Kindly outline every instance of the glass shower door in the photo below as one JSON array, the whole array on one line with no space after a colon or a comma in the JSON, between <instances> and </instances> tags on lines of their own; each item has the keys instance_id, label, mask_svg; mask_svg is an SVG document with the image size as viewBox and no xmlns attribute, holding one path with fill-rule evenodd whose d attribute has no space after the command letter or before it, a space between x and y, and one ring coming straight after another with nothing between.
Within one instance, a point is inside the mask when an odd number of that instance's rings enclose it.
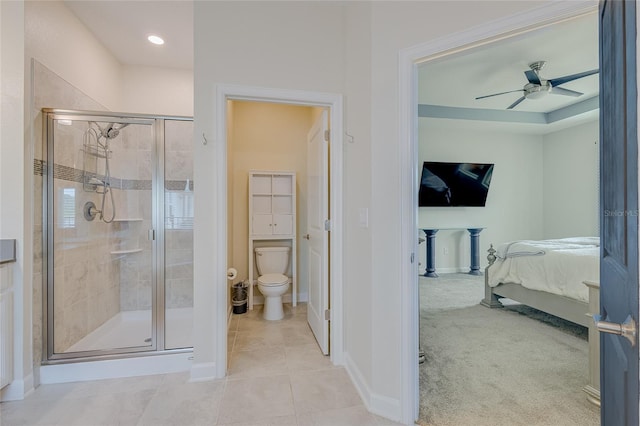
<instances>
[{"instance_id":1,"label":"glass shower door","mask_svg":"<svg viewBox=\"0 0 640 426\"><path fill-rule=\"evenodd\" d=\"M61 113L48 113L46 122L48 139L46 171L47 187L47 293L48 359L60 359L93 355L154 350L156 346L155 329L155 299L156 291L154 223L158 220L154 212L156 171L153 165L156 156L154 120L106 116L79 116Z\"/></svg>"},{"instance_id":2,"label":"glass shower door","mask_svg":"<svg viewBox=\"0 0 640 426\"><path fill-rule=\"evenodd\" d=\"M165 349L192 348L193 312L193 212L194 193L193 170L193 120L168 120L164 121L164 235L165 257L164 282L165 330L164 328Z\"/></svg>"}]
</instances>

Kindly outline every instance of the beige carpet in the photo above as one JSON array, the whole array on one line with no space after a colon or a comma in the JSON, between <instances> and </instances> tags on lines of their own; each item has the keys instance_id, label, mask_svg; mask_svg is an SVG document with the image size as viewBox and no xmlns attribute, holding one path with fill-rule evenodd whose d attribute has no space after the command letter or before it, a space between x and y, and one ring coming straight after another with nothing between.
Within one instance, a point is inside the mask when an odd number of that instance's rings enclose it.
<instances>
[{"instance_id":1,"label":"beige carpet","mask_svg":"<svg viewBox=\"0 0 640 426\"><path fill-rule=\"evenodd\" d=\"M467 274L448 274L436 279L420 278L421 320L421 347L425 351L426 361L420 365L420 424L436 426L453 425L459 426L504 425L595 426L600 424L599 409L588 402L582 388L588 382L588 346L586 328L565 321L525 306L514 304L502 309L489 309L478 304L483 295L483 277L474 277Z\"/></svg>"}]
</instances>

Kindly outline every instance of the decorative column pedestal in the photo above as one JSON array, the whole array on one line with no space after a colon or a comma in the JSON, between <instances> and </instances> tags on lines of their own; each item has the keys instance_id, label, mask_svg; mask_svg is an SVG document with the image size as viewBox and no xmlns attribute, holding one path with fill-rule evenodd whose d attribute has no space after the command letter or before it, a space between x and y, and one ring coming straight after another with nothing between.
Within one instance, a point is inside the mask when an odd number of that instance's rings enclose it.
<instances>
[{"instance_id":1,"label":"decorative column pedestal","mask_svg":"<svg viewBox=\"0 0 640 426\"><path fill-rule=\"evenodd\" d=\"M435 237L437 232L442 229L449 230L460 230L465 229L469 232L470 238L470 251L471 255L470 264L470 269L468 273L471 275L483 275L480 269L479 240L479 234L485 228L441 228L437 229L433 228L422 228L426 236L426 271L424 275L426 277L438 277L435 267Z\"/></svg>"},{"instance_id":2,"label":"decorative column pedestal","mask_svg":"<svg viewBox=\"0 0 640 426\"><path fill-rule=\"evenodd\" d=\"M471 255L470 264L470 269L469 274L474 275L482 275L482 272L480 270L479 241L479 235L483 228L469 228L468 231L470 235L470 251Z\"/></svg>"},{"instance_id":3,"label":"decorative column pedestal","mask_svg":"<svg viewBox=\"0 0 640 426\"><path fill-rule=\"evenodd\" d=\"M438 231L438 229L426 229L424 230L426 237L426 270L424 276L427 277L438 277L435 271L435 235Z\"/></svg>"}]
</instances>

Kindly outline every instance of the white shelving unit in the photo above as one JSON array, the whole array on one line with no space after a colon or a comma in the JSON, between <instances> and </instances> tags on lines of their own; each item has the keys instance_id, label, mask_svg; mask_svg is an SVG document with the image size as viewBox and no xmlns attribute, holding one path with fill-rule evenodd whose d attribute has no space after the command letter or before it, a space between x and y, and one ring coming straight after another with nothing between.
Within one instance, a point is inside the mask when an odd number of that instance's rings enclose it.
<instances>
[{"instance_id":1,"label":"white shelving unit","mask_svg":"<svg viewBox=\"0 0 640 426\"><path fill-rule=\"evenodd\" d=\"M269 171L250 171L249 176L249 198L248 202L249 214L249 237L248 252L249 266L249 309L253 309L254 271L254 249L256 243L277 242L277 245L287 244L291 247L290 262L292 286L292 305L297 306L297 289L296 222L296 172Z\"/></svg>"}]
</instances>

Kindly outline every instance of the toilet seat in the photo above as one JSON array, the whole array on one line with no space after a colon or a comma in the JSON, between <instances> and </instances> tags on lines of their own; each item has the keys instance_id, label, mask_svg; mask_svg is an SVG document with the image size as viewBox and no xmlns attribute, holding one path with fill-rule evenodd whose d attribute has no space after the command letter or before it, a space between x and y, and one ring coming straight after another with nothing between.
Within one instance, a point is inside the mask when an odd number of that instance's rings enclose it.
<instances>
[{"instance_id":1,"label":"toilet seat","mask_svg":"<svg viewBox=\"0 0 640 426\"><path fill-rule=\"evenodd\" d=\"M273 273L263 275L258 278L258 284L264 286L268 287L273 286L280 286L284 285L288 283L289 279L286 275Z\"/></svg>"}]
</instances>

